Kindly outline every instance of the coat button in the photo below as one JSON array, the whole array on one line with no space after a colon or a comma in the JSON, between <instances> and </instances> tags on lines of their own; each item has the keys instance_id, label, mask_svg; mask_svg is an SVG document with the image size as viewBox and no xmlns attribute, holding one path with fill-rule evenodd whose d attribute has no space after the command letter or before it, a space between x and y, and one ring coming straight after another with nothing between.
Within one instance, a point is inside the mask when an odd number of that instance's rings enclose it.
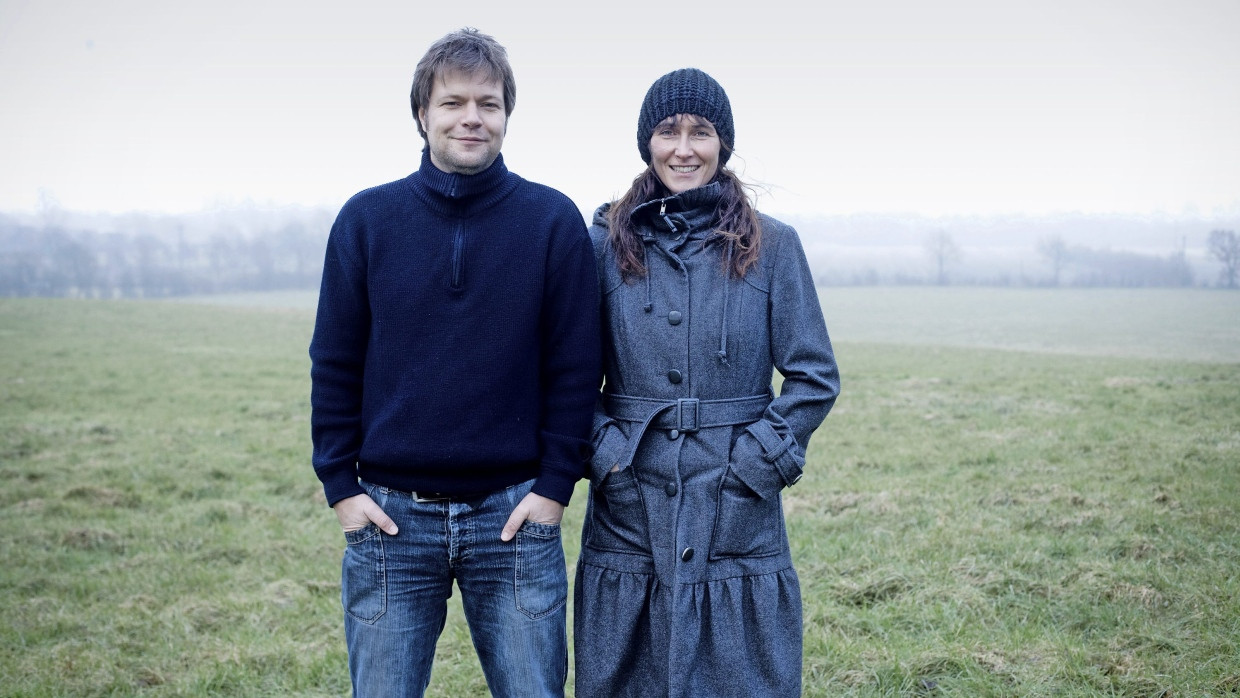
<instances>
[{"instance_id":1,"label":"coat button","mask_svg":"<svg viewBox=\"0 0 1240 698\"><path fill-rule=\"evenodd\" d=\"M677 429L671 429L668 433L669 440L675 440L679 437L680 433Z\"/></svg>"},{"instance_id":2,"label":"coat button","mask_svg":"<svg viewBox=\"0 0 1240 698\"><path fill-rule=\"evenodd\" d=\"M673 310L669 312L668 316L668 320L669 324L674 326L679 325L682 321L682 315L680 311Z\"/></svg>"},{"instance_id":3,"label":"coat button","mask_svg":"<svg viewBox=\"0 0 1240 698\"><path fill-rule=\"evenodd\" d=\"M676 495L678 491L678 485L674 482L668 482L665 487L665 491L667 496L672 497Z\"/></svg>"},{"instance_id":4,"label":"coat button","mask_svg":"<svg viewBox=\"0 0 1240 698\"><path fill-rule=\"evenodd\" d=\"M673 384L677 384L681 383L683 378L682 374L679 370L673 369L668 372L667 376L669 381Z\"/></svg>"},{"instance_id":5,"label":"coat button","mask_svg":"<svg viewBox=\"0 0 1240 698\"><path fill-rule=\"evenodd\" d=\"M690 561L693 557L694 553L694 549L692 547L688 547L684 549L681 555L682 561L686 562Z\"/></svg>"}]
</instances>

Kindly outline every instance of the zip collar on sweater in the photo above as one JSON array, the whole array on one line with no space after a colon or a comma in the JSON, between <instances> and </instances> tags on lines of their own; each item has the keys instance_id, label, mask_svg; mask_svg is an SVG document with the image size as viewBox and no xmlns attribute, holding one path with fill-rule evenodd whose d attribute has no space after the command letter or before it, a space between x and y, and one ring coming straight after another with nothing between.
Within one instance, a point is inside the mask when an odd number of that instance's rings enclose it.
<instances>
[{"instance_id":1,"label":"zip collar on sweater","mask_svg":"<svg viewBox=\"0 0 1240 698\"><path fill-rule=\"evenodd\" d=\"M518 176L509 172L504 163L502 154L497 155L495 161L485 170L473 175L445 172L437 168L430 159L429 148L423 148L420 168L408 177L407 181L416 194L435 210L446 215L469 215L492 206L515 189L521 180Z\"/></svg>"}]
</instances>

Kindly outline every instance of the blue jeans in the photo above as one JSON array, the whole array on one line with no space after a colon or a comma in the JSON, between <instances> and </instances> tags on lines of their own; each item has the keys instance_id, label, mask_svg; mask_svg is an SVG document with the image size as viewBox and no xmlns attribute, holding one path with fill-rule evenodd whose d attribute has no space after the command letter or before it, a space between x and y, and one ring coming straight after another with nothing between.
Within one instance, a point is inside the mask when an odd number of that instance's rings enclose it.
<instances>
[{"instance_id":1,"label":"blue jeans","mask_svg":"<svg viewBox=\"0 0 1240 698\"><path fill-rule=\"evenodd\" d=\"M512 542L501 542L500 533L511 512L532 487L533 480L472 499L417 503L410 494L363 482L362 486L399 527L397 536L384 535L374 524L345 534L347 544L342 565L342 596L350 671L355 697L422 696L429 683L436 642L443 628L454 580L460 590L464 611L489 689L494 696L563 696L567 673L566 605L567 577L559 526L526 521Z\"/></svg>"}]
</instances>

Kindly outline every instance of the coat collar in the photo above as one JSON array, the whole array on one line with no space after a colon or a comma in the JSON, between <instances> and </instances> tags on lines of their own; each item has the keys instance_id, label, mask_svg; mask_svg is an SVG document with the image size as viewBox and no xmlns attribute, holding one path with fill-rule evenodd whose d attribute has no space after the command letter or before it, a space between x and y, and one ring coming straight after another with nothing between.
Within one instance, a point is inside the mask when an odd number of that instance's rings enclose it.
<instances>
[{"instance_id":1,"label":"coat collar","mask_svg":"<svg viewBox=\"0 0 1240 698\"><path fill-rule=\"evenodd\" d=\"M722 185L718 182L713 182L702 187L688 190L672 196L653 199L636 207L631 217L646 238L659 233L686 233L711 226L716 220L717 206L722 194Z\"/></svg>"}]
</instances>

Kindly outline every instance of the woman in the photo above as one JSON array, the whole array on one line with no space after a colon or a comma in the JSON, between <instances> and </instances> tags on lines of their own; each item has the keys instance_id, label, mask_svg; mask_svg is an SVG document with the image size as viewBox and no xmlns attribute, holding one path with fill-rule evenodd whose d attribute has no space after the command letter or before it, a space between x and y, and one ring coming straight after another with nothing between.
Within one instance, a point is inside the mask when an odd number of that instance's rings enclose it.
<instances>
[{"instance_id":1,"label":"woman","mask_svg":"<svg viewBox=\"0 0 1240 698\"><path fill-rule=\"evenodd\" d=\"M591 229L599 269L605 352L605 385L596 411L590 493L575 586L575 679L577 696L800 696L801 679L801 602L784 526L780 491L800 479L809 437L825 418L839 391L838 373L812 275L794 229L754 210L744 184L725 166L734 148L734 128L729 99L721 86L706 73L689 67L663 75L649 88L639 114L637 144L647 168L620 199L597 209ZM771 389L774 369L784 377L778 398Z\"/></svg>"}]
</instances>

